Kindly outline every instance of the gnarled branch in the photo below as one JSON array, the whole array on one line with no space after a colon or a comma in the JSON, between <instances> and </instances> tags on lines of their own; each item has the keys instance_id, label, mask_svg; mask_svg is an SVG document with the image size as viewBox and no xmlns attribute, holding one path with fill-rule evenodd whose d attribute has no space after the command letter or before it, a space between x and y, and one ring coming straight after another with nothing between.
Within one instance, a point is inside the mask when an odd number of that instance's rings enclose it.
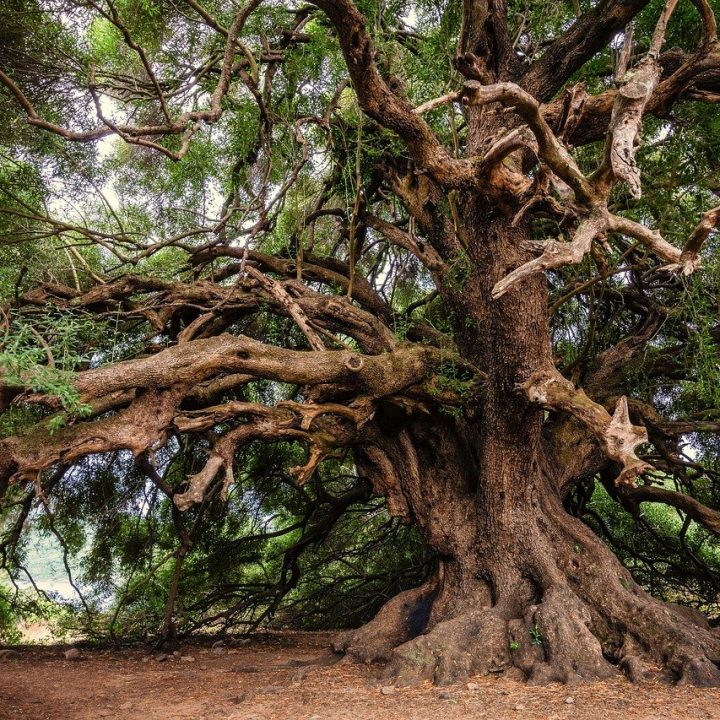
<instances>
[{"instance_id":1,"label":"gnarled branch","mask_svg":"<svg viewBox=\"0 0 720 720\"><path fill-rule=\"evenodd\" d=\"M652 468L649 464L641 460L635 453L635 448L649 440L645 427L635 426L630 422L626 396L619 397L612 417L605 408L588 397L582 389L578 389L554 368L541 368L532 374L521 386L529 400L550 409L569 413L588 428L596 437L607 456L618 463L622 468L615 480L617 485L632 484L640 474Z\"/></svg>"}]
</instances>

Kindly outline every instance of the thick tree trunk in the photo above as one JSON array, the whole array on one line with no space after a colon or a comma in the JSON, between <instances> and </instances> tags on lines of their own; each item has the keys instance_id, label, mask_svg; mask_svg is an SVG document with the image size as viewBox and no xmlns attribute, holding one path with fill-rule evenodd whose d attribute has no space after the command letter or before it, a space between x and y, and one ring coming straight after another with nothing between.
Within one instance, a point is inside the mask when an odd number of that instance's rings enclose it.
<instances>
[{"instance_id":1,"label":"thick tree trunk","mask_svg":"<svg viewBox=\"0 0 720 720\"><path fill-rule=\"evenodd\" d=\"M468 216L468 227L481 228L468 248L475 266L492 270L468 279L464 294L469 300L457 325L462 354L484 370L490 379L472 418L456 421L444 416L409 423L387 411L379 413L357 453L358 466L373 480L376 490L388 496L390 511L413 519L440 558L438 570L425 586L395 597L367 627L344 635L335 646L359 661L388 661L388 673L402 684L428 679L440 684L461 681L473 674L508 672L536 683L609 677L620 668L635 680L658 672L676 681L713 685L720 683L720 638L699 620L650 598L588 527L565 512L557 486L557 472L541 434L543 411L529 402L517 388L538 367L552 362L546 318L546 281L541 275L526 281L522 287L493 302L489 294L496 281L527 258L524 228L511 229L509 219L479 208Z\"/></svg>"}]
</instances>

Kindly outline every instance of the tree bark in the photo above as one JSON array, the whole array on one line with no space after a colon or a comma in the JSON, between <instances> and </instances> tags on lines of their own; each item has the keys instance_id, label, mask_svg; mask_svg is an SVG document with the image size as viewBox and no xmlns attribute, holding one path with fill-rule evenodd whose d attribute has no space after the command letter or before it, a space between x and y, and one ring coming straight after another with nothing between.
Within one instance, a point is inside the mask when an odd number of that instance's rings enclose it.
<instances>
[{"instance_id":1,"label":"tree bark","mask_svg":"<svg viewBox=\"0 0 720 720\"><path fill-rule=\"evenodd\" d=\"M388 499L391 512L415 521L428 545L438 554L438 569L425 585L392 599L368 626L343 636L335 647L357 660L387 662L387 675L402 685L427 680L440 684L459 682L474 674L505 673L537 683L607 678L622 669L633 681L658 675L674 681L703 685L720 685L720 638L693 618L648 596L598 537L563 508L561 472L542 433L543 409L532 403L518 387L540 366L553 364L546 318L547 292L544 276L533 277L495 301L490 297L497 280L528 259L526 227L513 228L508 217L466 202L467 226L477 229L468 248L474 266L490 270L466 278L465 307L455 309L460 352L489 376L472 418L457 419L444 415L407 420L390 408L381 407L356 450L357 466Z\"/></svg>"},{"instance_id":2,"label":"tree bark","mask_svg":"<svg viewBox=\"0 0 720 720\"><path fill-rule=\"evenodd\" d=\"M219 122L236 75L243 79L262 117L251 151L233 167L232 191L217 222L148 245L58 220L42 212L15 211L22 243L29 224L43 229L40 237L78 234L134 266L164 246L186 251L196 279L192 282L126 275L85 290L49 282L20 296L18 279L15 304L113 315L151 327L145 355L77 372L72 386L87 413L46 416L33 430L0 439L0 501L12 481L42 486L42 472L99 453L128 449L137 457L166 445L170 436L206 432L209 457L181 491L170 493L178 512L203 502L220 475L227 490L238 450L252 441L304 443L310 452L306 464L289 470L301 486L322 461L352 447L357 468L388 501L389 512L414 522L439 560L428 582L391 600L370 625L339 638L337 647L360 661L384 660L398 682L462 680L470 674L511 672L538 683L607 677L621 667L635 680L655 671L683 683L720 684L720 638L692 615L649 598L591 530L564 510L563 497L577 479L590 479L613 461L621 465L618 495L627 505L658 496L659 488L635 488L632 483L649 466L633 452L647 437L646 428L632 425L626 397L620 393L613 416L603 404L621 384L617 379L670 313L648 294L639 313L643 329L603 352L584 392L553 366L545 271L578 263L613 233L638 242L664 264L646 270L689 274L698 268L699 252L720 219L717 207L706 214L681 251L648 225L614 214L611 191L622 181L639 198L640 177L635 158L645 113L665 115L679 98L717 100L719 59L716 22L708 2L696 2L704 24L703 41L693 56L677 49L660 54L676 0L667 0L644 58L615 68L616 86L591 96L578 72L648 5L647 0L606 0L594 4L545 44L546 28L521 27L540 54L535 60L521 61L512 42L506 2L464 1L455 68L465 79L460 89L452 76L440 97L412 107L398 80L385 77L377 50L366 20L353 0L311 0L332 25L357 100L374 143L390 131L405 146L370 153L372 180L363 184L360 131L353 198L333 170L310 215L335 217L342 231L329 256L303 249L304 232L315 233L303 209L302 229L288 237L289 258L260 252L274 245L281 211L314 152L335 153L332 121L348 83L343 81L322 115L296 117L294 150L271 155L274 119L285 95L273 91L272 79L311 15L301 8L273 48L266 42L267 71L259 74L254 53L239 40L248 18L262 3L248 0L225 29L198 5L200 17L224 48L220 65L211 57L203 67L219 76L208 108L185 112L156 82L149 62L113 12L113 22L144 63L164 116L162 124L103 126L78 132L45 120L12 77L0 71L0 80L31 125L76 143L112 135L179 161L201 124ZM414 327L415 346L397 341L392 325L399 305L354 271L377 243L354 243L369 228L426 266L454 327L447 335L423 323ZM60 411L61 397L34 389L45 365L16 372L0 369L0 412L14 402ZM239 333L265 332L236 321L265 310L292 320L312 350L297 347L290 331L286 348ZM298 385L296 400L269 407L240 395L242 386L257 379ZM452 101L464 106L462 133L453 118L453 151L438 136L430 111ZM550 240L535 254L529 218L550 212L570 241ZM446 364L485 383L483 390L434 394ZM572 153L572 147L605 138L604 160L587 176ZM715 511L665 492L663 498L712 530L717 523ZM237 179L263 176L266 168L285 177L277 192L257 192ZM245 247L227 240L245 190L254 198L240 220ZM88 87L100 118L103 88ZM170 592L166 625L170 626L177 574ZM304 137L302 127L315 123L323 131ZM355 123L344 118L339 125L344 137ZM446 407L462 408L462 418L442 413ZM128 117L140 96L129 91ZM160 141L178 135L179 150ZM343 167L344 151L329 166ZM348 218L340 197L355 209ZM382 249L372 275L383 268Z\"/></svg>"}]
</instances>

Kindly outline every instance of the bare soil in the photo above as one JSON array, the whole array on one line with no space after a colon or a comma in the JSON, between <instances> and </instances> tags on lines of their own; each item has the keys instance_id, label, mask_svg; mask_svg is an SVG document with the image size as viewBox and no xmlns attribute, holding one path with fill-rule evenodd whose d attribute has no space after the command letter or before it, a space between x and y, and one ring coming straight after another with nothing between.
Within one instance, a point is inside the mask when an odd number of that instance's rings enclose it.
<instances>
[{"instance_id":1,"label":"bare soil","mask_svg":"<svg viewBox=\"0 0 720 720\"><path fill-rule=\"evenodd\" d=\"M81 660L66 661L62 647L39 647L20 650L20 657L0 662L0 720L200 720L329 720L334 719L441 720L458 718L544 720L637 720L720 718L720 691L652 684L632 685L623 679L573 686L532 687L512 680L477 677L466 685L438 688L427 684L409 688L391 688L382 681L382 667L341 663L328 650L328 634L283 633L239 647L218 649L197 645L184 645L178 655L160 662L145 650L83 650Z\"/></svg>"}]
</instances>

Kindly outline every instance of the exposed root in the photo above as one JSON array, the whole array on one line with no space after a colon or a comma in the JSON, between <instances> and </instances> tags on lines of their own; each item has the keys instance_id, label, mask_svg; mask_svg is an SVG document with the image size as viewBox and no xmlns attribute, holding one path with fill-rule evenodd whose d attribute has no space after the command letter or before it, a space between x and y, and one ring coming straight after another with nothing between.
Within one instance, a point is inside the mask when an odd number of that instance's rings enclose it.
<instances>
[{"instance_id":1,"label":"exposed root","mask_svg":"<svg viewBox=\"0 0 720 720\"><path fill-rule=\"evenodd\" d=\"M682 651L666 660L664 666L652 662L651 653L639 651L635 654L626 654L620 662L619 666L631 682L646 682L656 680L661 680L667 682L674 682L679 685L689 685L699 687L720 687L720 671L714 662L695 648L689 655L687 651Z\"/></svg>"},{"instance_id":2,"label":"exposed root","mask_svg":"<svg viewBox=\"0 0 720 720\"><path fill-rule=\"evenodd\" d=\"M642 593L642 603L630 604L615 610L617 622L622 624L624 638L620 650L612 653L629 680L637 682L658 679L666 682L703 687L720 687L720 636L710 628L706 620L688 609L660 602Z\"/></svg>"},{"instance_id":3,"label":"exposed root","mask_svg":"<svg viewBox=\"0 0 720 720\"><path fill-rule=\"evenodd\" d=\"M720 687L720 633L710 628L703 615L688 608L657 601L643 591L601 542L583 525L569 520L555 532L535 538L512 558L484 556L486 563L494 562L498 573L471 563L461 572L445 573L423 587L402 593L386 604L375 619L365 627L345 634L335 642L335 650L345 652L350 659L366 662L387 662L386 679L402 686L428 681L441 685L463 682L473 675L503 674L537 684L555 682L570 683L606 679L623 672L632 681L662 680L680 684Z\"/></svg>"},{"instance_id":4,"label":"exposed root","mask_svg":"<svg viewBox=\"0 0 720 720\"><path fill-rule=\"evenodd\" d=\"M720 640L700 615L649 599L642 612L637 606L610 603L601 608L608 614L603 621L596 606L591 613L587 605L569 586L560 583L547 589L540 603L528 607L523 617L507 618L500 605L463 613L434 625L427 634L419 634L430 613L435 591L426 586L400 594L385 605L376 618L364 628L346 633L335 641L334 648L353 660L364 662L388 662L384 678L401 686L430 681L438 685L460 683L475 675L502 674L536 684L555 682L570 683L606 679L622 671L633 683L660 679L698 686L720 686L719 656ZM606 631L599 630L598 622L613 624L612 637L621 638L622 645L608 643ZM635 613L635 625L631 617L623 618L624 612ZM605 638L604 647L597 635Z\"/></svg>"},{"instance_id":5,"label":"exposed root","mask_svg":"<svg viewBox=\"0 0 720 720\"><path fill-rule=\"evenodd\" d=\"M526 625L530 627L531 641L543 649L543 660L534 663L529 676L529 681L534 684L543 684L555 681L570 683L585 680L609 678L617 672L603 656L601 644L591 631L591 615L587 608L569 588L562 586L555 586L550 588L539 606L530 608L526 617Z\"/></svg>"},{"instance_id":6,"label":"exposed root","mask_svg":"<svg viewBox=\"0 0 720 720\"><path fill-rule=\"evenodd\" d=\"M429 616L435 591L434 585L425 585L400 593L385 604L371 622L356 630L351 630L340 634L334 638L332 645L335 652L344 652L349 659L362 663L386 662L390 659L396 647L416 636L424 630Z\"/></svg>"},{"instance_id":7,"label":"exposed root","mask_svg":"<svg viewBox=\"0 0 720 720\"><path fill-rule=\"evenodd\" d=\"M397 647L388 665L386 676L402 686L428 680L440 685L462 682L472 675L503 674L541 684L555 681L569 683L594 679L604 679L616 674L617 670L604 658L601 645L591 630L591 615L580 599L566 586L559 585L548 589L541 604L530 606L523 618L506 618L499 606L466 613L437 624L428 634L419 636Z\"/></svg>"},{"instance_id":8,"label":"exposed root","mask_svg":"<svg viewBox=\"0 0 720 720\"><path fill-rule=\"evenodd\" d=\"M716 665L708 658L704 656L692 657L682 660L680 675L677 681L677 685L690 685L700 687L720 687L720 671Z\"/></svg>"},{"instance_id":9,"label":"exposed root","mask_svg":"<svg viewBox=\"0 0 720 720\"><path fill-rule=\"evenodd\" d=\"M472 675L480 674L501 673L512 667L506 621L492 609L482 609L438 624L431 631L399 646L394 652L386 673L387 678L391 678L399 685L409 685L428 680L440 685L462 682Z\"/></svg>"},{"instance_id":10,"label":"exposed root","mask_svg":"<svg viewBox=\"0 0 720 720\"><path fill-rule=\"evenodd\" d=\"M628 655L621 660L619 664L619 668L631 682L636 683L650 682L660 677L659 669L652 666L641 656L637 655Z\"/></svg>"}]
</instances>

